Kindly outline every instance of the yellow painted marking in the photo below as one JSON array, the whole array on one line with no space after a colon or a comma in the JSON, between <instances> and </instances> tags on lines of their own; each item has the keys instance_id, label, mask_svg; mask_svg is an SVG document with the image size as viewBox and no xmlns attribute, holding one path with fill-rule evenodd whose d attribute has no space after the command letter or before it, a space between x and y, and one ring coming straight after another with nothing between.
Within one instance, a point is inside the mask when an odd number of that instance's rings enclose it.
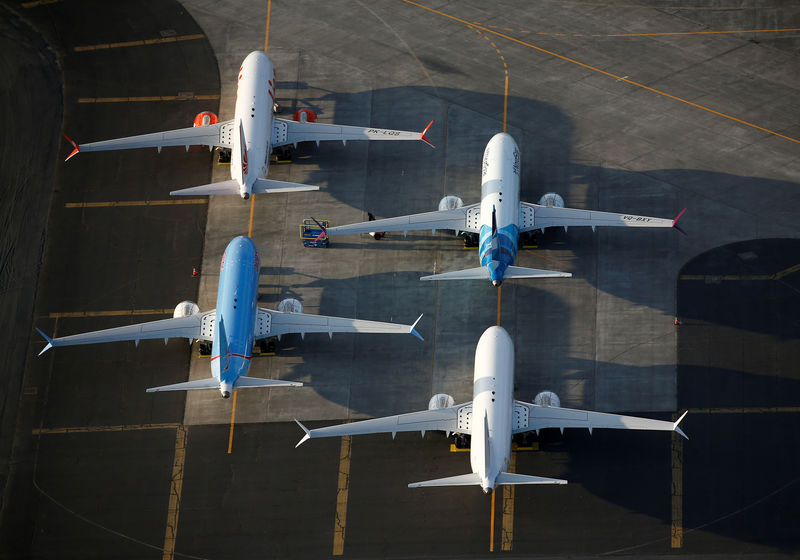
<instances>
[{"instance_id":1,"label":"yellow painted marking","mask_svg":"<svg viewBox=\"0 0 800 560\"><path fill-rule=\"evenodd\" d=\"M672 467L671 510L672 510L671 531L671 548L676 549L682 548L683 542L683 520L682 516L683 496L683 438L676 435L672 437ZM676 416L673 420L677 420Z\"/></svg>"},{"instance_id":2,"label":"yellow painted marking","mask_svg":"<svg viewBox=\"0 0 800 560\"><path fill-rule=\"evenodd\" d=\"M797 264L784 270L777 273L776 272L775 278L778 279L782 278L786 276L794 273L798 271L800 271L800 264Z\"/></svg>"},{"instance_id":3,"label":"yellow painted marking","mask_svg":"<svg viewBox=\"0 0 800 560\"><path fill-rule=\"evenodd\" d=\"M582 34L573 34L573 36L577 37L581 37L584 35Z\"/></svg>"},{"instance_id":4,"label":"yellow painted marking","mask_svg":"<svg viewBox=\"0 0 800 560\"><path fill-rule=\"evenodd\" d=\"M252 237L253 220L254 214L254 208L255 194L251 194L251 199L249 219L248 232L248 237Z\"/></svg>"},{"instance_id":5,"label":"yellow painted marking","mask_svg":"<svg viewBox=\"0 0 800 560\"><path fill-rule=\"evenodd\" d=\"M269 34L271 15L271 0L268 0L267 13L266 27L265 34L264 51L267 52L268 50L268 44Z\"/></svg>"},{"instance_id":6,"label":"yellow painted marking","mask_svg":"<svg viewBox=\"0 0 800 560\"><path fill-rule=\"evenodd\" d=\"M102 44L77 46L73 49L77 52L81 52L140 46L144 46L158 44L173 43L192 40L201 39L206 36L202 34L187 35L150 39L122 42Z\"/></svg>"},{"instance_id":7,"label":"yellow painted marking","mask_svg":"<svg viewBox=\"0 0 800 560\"><path fill-rule=\"evenodd\" d=\"M748 30L736 30L714 31L677 32L664 32L650 33L628 34L608 34L607 37L626 37L649 36L665 36L688 35L699 35L722 34L755 33L782 32L791 32L800 31L800 28L786 28L782 29L770 29Z\"/></svg>"},{"instance_id":8,"label":"yellow painted marking","mask_svg":"<svg viewBox=\"0 0 800 560\"><path fill-rule=\"evenodd\" d=\"M495 513L495 505L496 489L492 494L491 501L490 524L490 540L489 551L492 552L494 551Z\"/></svg>"},{"instance_id":9,"label":"yellow painted marking","mask_svg":"<svg viewBox=\"0 0 800 560\"><path fill-rule=\"evenodd\" d=\"M234 433L235 417L237 397L238 391L234 389L232 399L232 404L230 426L229 439L227 453L231 455L232 449L233 437Z\"/></svg>"},{"instance_id":10,"label":"yellow painted marking","mask_svg":"<svg viewBox=\"0 0 800 560\"><path fill-rule=\"evenodd\" d=\"M155 424L123 425L66 427L58 428L40 428L31 430L33 435L71 434L82 433L119 432L148 430L171 429L179 428L180 424L176 423L157 423Z\"/></svg>"},{"instance_id":11,"label":"yellow painted marking","mask_svg":"<svg viewBox=\"0 0 800 560\"><path fill-rule=\"evenodd\" d=\"M118 201L96 202L74 202L65 204L65 208L90 208L113 207L159 206L174 205L190 205L207 204L209 199L173 199L171 200L157 200L135 201Z\"/></svg>"},{"instance_id":12,"label":"yellow painted marking","mask_svg":"<svg viewBox=\"0 0 800 560\"><path fill-rule=\"evenodd\" d=\"M56 3L62 0L32 0L34 1L23 2L21 5L22 8L28 8L37 7L43 5L51 4Z\"/></svg>"},{"instance_id":13,"label":"yellow painted marking","mask_svg":"<svg viewBox=\"0 0 800 560\"><path fill-rule=\"evenodd\" d=\"M784 407L750 407L746 408L742 407L718 408L703 408L689 409L690 413L707 414L759 414L782 413L800 413L800 406L786 406Z\"/></svg>"},{"instance_id":14,"label":"yellow painted marking","mask_svg":"<svg viewBox=\"0 0 800 560\"><path fill-rule=\"evenodd\" d=\"M708 112L772 135L800 144L800 140L781 134L777 132L692 102L679 97L614 74L556 53L502 33L482 27L485 31L504 38L508 40L571 63L626 83L704 111ZM466 25L474 25L462 19L409 0L401 0L404 2Z\"/></svg>"},{"instance_id":15,"label":"yellow painted marking","mask_svg":"<svg viewBox=\"0 0 800 560\"><path fill-rule=\"evenodd\" d=\"M502 523L501 532L501 550L506 551L511 551L513 543L514 507L515 491L515 485L504 485L503 490ZM516 456L516 452L512 451L508 469L509 473L515 473Z\"/></svg>"},{"instance_id":16,"label":"yellow painted marking","mask_svg":"<svg viewBox=\"0 0 800 560\"><path fill-rule=\"evenodd\" d=\"M206 95L189 95L183 96L179 95L171 96L154 96L126 97L78 98L78 103L112 103L135 102L179 101L210 100L219 100L220 94L208 94Z\"/></svg>"},{"instance_id":17,"label":"yellow painted marking","mask_svg":"<svg viewBox=\"0 0 800 560\"><path fill-rule=\"evenodd\" d=\"M187 430L184 426L179 425L176 430L175 452L174 456L172 476L170 486L170 496L168 509L162 560L172 560L174 556L175 545L177 534L185 459L187 436Z\"/></svg>"},{"instance_id":18,"label":"yellow painted marking","mask_svg":"<svg viewBox=\"0 0 800 560\"><path fill-rule=\"evenodd\" d=\"M172 314L175 310L171 308L163 308L161 309L120 310L97 311L63 312L49 314L47 318L71 318L94 317L128 316L155 315Z\"/></svg>"},{"instance_id":19,"label":"yellow painted marking","mask_svg":"<svg viewBox=\"0 0 800 560\"><path fill-rule=\"evenodd\" d=\"M754 275L680 275L679 280L718 281L762 281L779 280L787 276L800 271L800 264L797 264L778 272L774 274Z\"/></svg>"},{"instance_id":20,"label":"yellow painted marking","mask_svg":"<svg viewBox=\"0 0 800 560\"><path fill-rule=\"evenodd\" d=\"M501 322L501 295L502 285L498 286L497 293L497 326L500 326Z\"/></svg>"},{"instance_id":21,"label":"yellow painted marking","mask_svg":"<svg viewBox=\"0 0 800 560\"><path fill-rule=\"evenodd\" d=\"M503 121L503 132L506 132L507 128L507 120L508 98L508 93L509 77L507 71L505 75L504 96Z\"/></svg>"},{"instance_id":22,"label":"yellow painted marking","mask_svg":"<svg viewBox=\"0 0 800 560\"><path fill-rule=\"evenodd\" d=\"M450 451L451 453L462 452L470 452L470 448L458 448L454 445L456 444L451 444L450 447Z\"/></svg>"},{"instance_id":23,"label":"yellow painted marking","mask_svg":"<svg viewBox=\"0 0 800 560\"><path fill-rule=\"evenodd\" d=\"M333 556L341 556L344 551L346 520L349 489L351 452L351 446L352 436L343 436L341 444L338 481L337 490L337 502L334 529Z\"/></svg>"}]
</instances>

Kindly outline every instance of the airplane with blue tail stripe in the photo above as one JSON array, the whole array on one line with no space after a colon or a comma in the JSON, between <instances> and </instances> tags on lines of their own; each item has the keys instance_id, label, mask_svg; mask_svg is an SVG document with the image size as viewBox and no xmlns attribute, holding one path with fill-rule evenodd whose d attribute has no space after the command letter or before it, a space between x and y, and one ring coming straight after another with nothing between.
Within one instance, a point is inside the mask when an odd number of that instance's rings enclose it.
<instances>
[{"instance_id":1,"label":"airplane with blue tail stripe","mask_svg":"<svg viewBox=\"0 0 800 560\"><path fill-rule=\"evenodd\" d=\"M674 219L668 219L628 214L621 214L564 207L563 199L555 193L548 193L536 204L519 201L521 152L512 136L506 133L498 133L491 138L484 151L482 163L481 202L465 206L459 197L448 196L441 200L437 211L326 228L327 236L376 232L428 230L454 230L457 236L462 233L478 234L480 267L425 276L421 280L489 279L494 286L500 286L505 279L520 278L571 277L571 273L515 266L520 234L552 227L590 226L594 230L599 226L650 228L675 228L681 231L677 223L685 209Z\"/></svg>"}]
</instances>

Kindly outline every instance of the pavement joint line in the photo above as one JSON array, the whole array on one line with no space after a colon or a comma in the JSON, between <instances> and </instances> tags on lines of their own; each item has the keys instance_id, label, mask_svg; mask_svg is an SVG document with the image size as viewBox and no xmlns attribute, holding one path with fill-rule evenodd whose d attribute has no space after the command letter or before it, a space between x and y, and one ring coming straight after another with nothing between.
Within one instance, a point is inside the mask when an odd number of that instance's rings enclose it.
<instances>
[{"instance_id":1,"label":"pavement joint line","mask_svg":"<svg viewBox=\"0 0 800 560\"><path fill-rule=\"evenodd\" d=\"M515 485L512 484L503 486L502 520L501 535L501 551L511 551L513 547L513 540L515 493ZM515 473L517 452L512 450L508 470L509 473Z\"/></svg>"},{"instance_id":2,"label":"pavement joint line","mask_svg":"<svg viewBox=\"0 0 800 560\"><path fill-rule=\"evenodd\" d=\"M182 425L178 425L176 431L175 449L172 474L170 485L170 496L167 517L163 550L162 560L173 560L177 535L185 460L187 439L187 431L186 427Z\"/></svg>"},{"instance_id":3,"label":"pavement joint line","mask_svg":"<svg viewBox=\"0 0 800 560\"><path fill-rule=\"evenodd\" d=\"M773 274L751 275L684 275L679 276L679 280L728 281L762 281L779 280L796 272L800 271L800 264L797 264Z\"/></svg>"},{"instance_id":4,"label":"pavement joint line","mask_svg":"<svg viewBox=\"0 0 800 560\"><path fill-rule=\"evenodd\" d=\"M171 429L177 429L181 424L177 423L155 423L151 424L125 425L91 426L82 426L54 428L39 428L31 430L33 435L73 434L78 433L120 432L150 430Z\"/></svg>"},{"instance_id":5,"label":"pavement joint line","mask_svg":"<svg viewBox=\"0 0 800 560\"><path fill-rule=\"evenodd\" d=\"M23 2L20 7L27 9L44 5L52 4L60 2L62 0L31 0L33 1Z\"/></svg>"},{"instance_id":6,"label":"pavement joint line","mask_svg":"<svg viewBox=\"0 0 800 560\"><path fill-rule=\"evenodd\" d=\"M169 43L174 43L205 38L205 34L193 34L188 35L139 40L91 45L83 45L74 47L74 52L82 52L141 46L145 46Z\"/></svg>"},{"instance_id":7,"label":"pavement joint line","mask_svg":"<svg viewBox=\"0 0 800 560\"><path fill-rule=\"evenodd\" d=\"M800 28L749 29L743 30L690 31L678 32L627 33L607 34L556 33L554 32L535 32L525 29L502 28L506 31L522 33L535 33L539 35L563 37L563 36L582 37L637 37L660 36L675 36L708 35L743 34L763 33L794 32L800 31ZM498 30L498 26L490 25L486 25L479 22L472 22L473 25L479 25Z\"/></svg>"},{"instance_id":8,"label":"pavement joint line","mask_svg":"<svg viewBox=\"0 0 800 560\"><path fill-rule=\"evenodd\" d=\"M155 309L123 310L93 311L65 312L56 312L48 314L47 317L52 319L65 318L101 317L122 316L160 315L173 313L175 309L169 308L157 308Z\"/></svg>"},{"instance_id":9,"label":"pavement joint line","mask_svg":"<svg viewBox=\"0 0 800 560\"><path fill-rule=\"evenodd\" d=\"M673 435L671 443L671 472L672 476L671 493L671 526L670 545L672 549L680 549L683 545L683 438ZM673 415L673 420L677 420L677 415Z\"/></svg>"},{"instance_id":10,"label":"pavement joint line","mask_svg":"<svg viewBox=\"0 0 800 560\"><path fill-rule=\"evenodd\" d=\"M740 119L679 97L620 76L532 44L511 36L477 24L471 23L463 19L429 7L410 0L402 0L403 2L437 14L470 27L476 27L490 33L516 43L571 63L586 69L599 73L653 93L684 104L694 108L708 112L751 128L800 144L800 140Z\"/></svg>"},{"instance_id":11,"label":"pavement joint line","mask_svg":"<svg viewBox=\"0 0 800 560\"><path fill-rule=\"evenodd\" d=\"M333 556L341 556L344 552L345 534L350 477L351 450L352 436L347 435L342 437L340 452L337 490L336 511L334 525Z\"/></svg>"},{"instance_id":12,"label":"pavement joint line","mask_svg":"<svg viewBox=\"0 0 800 560\"><path fill-rule=\"evenodd\" d=\"M783 406L781 407L738 407L716 408L694 408L688 409L690 413L695 414L765 414L788 413L800 413L800 406Z\"/></svg>"},{"instance_id":13,"label":"pavement joint line","mask_svg":"<svg viewBox=\"0 0 800 560\"><path fill-rule=\"evenodd\" d=\"M179 101L214 100L220 100L220 94L204 94L196 95L192 95L155 96L123 97L81 97L77 99L77 103L114 103L137 102Z\"/></svg>"},{"instance_id":14,"label":"pavement joint line","mask_svg":"<svg viewBox=\"0 0 800 560\"><path fill-rule=\"evenodd\" d=\"M93 208L116 207L129 207L152 206L183 205L191 205L208 204L208 199L171 199L167 200L153 200L131 201L116 201L94 202L77 202L65 203L65 208Z\"/></svg>"}]
</instances>

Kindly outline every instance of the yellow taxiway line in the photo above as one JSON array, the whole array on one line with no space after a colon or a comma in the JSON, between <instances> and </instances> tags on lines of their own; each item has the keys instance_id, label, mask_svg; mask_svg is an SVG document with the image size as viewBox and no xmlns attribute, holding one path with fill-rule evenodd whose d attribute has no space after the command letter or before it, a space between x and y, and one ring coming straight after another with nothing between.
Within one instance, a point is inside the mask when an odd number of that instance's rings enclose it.
<instances>
[{"instance_id":1,"label":"yellow taxiway line","mask_svg":"<svg viewBox=\"0 0 800 560\"><path fill-rule=\"evenodd\" d=\"M671 454L671 470L672 474L671 497L671 548L676 549L682 548L683 542L683 518L682 514L683 498L683 438L676 435L672 437ZM676 416L673 420L677 420Z\"/></svg>"},{"instance_id":2,"label":"yellow taxiway line","mask_svg":"<svg viewBox=\"0 0 800 560\"><path fill-rule=\"evenodd\" d=\"M82 52L111 49L153 45L169 43L174 43L205 38L205 34L193 34L188 35L168 37L122 42L78 46L74 47L74 52Z\"/></svg>"},{"instance_id":3,"label":"yellow taxiway line","mask_svg":"<svg viewBox=\"0 0 800 560\"><path fill-rule=\"evenodd\" d=\"M611 37L628 37L651 36L670 36L693 35L733 34L744 33L757 33L780 32L791 32L800 31L800 28L787 28L783 29L770 29L748 30L734 30L712 31L678 32L665 32L649 33L625 34L591 35L594 37L600 36Z\"/></svg>"},{"instance_id":4,"label":"yellow taxiway line","mask_svg":"<svg viewBox=\"0 0 800 560\"><path fill-rule=\"evenodd\" d=\"M735 281L760 281L779 280L800 270L800 264L797 264L780 271L774 274L750 275L683 275L679 276L680 280L704 280Z\"/></svg>"},{"instance_id":5,"label":"yellow taxiway line","mask_svg":"<svg viewBox=\"0 0 800 560\"><path fill-rule=\"evenodd\" d=\"M494 492L493 490L491 497L490 525L490 536L489 551L492 552L494 551L494 544L495 522L495 500L497 492L496 491L496 487Z\"/></svg>"},{"instance_id":6,"label":"yellow taxiway line","mask_svg":"<svg viewBox=\"0 0 800 560\"><path fill-rule=\"evenodd\" d=\"M232 399L232 404L230 426L229 439L227 451L228 454L231 454L232 450L235 420L235 415L238 391L234 389Z\"/></svg>"},{"instance_id":7,"label":"yellow taxiway line","mask_svg":"<svg viewBox=\"0 0 800 560\"><path fill-rule=\"evenodd\" d=\"M401 0L406 3L437 14L472 28L478 28L513 42L530 48L584 68L607 76L628 84L701 110L705 111L746 126L799 144L800 140L779 133L710 108L700 105L679 97L634 81L623 76L619 76L601 69L529 43L511 36L468 21L410 0Z\"/></svg>"},{"instance_id":8,"label":"yellow taxiway line","mask_svg":"<svg viewBox=\"0 0 800 560\"><path fill-rule=\"evenodd\" d=\"M182 205L193 205L208 204L208 199L193 199L150 200L138 201L116 201L94 202L73 202L65 204L65 208L94 208L117 207L161 206Z\"/></svg>"}]
</instances>

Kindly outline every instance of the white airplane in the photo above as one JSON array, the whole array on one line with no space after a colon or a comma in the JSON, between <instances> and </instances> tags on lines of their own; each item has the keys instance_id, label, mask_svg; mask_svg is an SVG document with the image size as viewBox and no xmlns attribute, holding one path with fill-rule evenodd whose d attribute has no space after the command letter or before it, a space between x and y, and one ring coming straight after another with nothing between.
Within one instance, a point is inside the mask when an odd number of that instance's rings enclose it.
<instances>
[{"instance_id":1,"label":"white airplane","mask_svg":"<svg viewBox=\"0 0 800 560\"><path fill-rule=\"evenodd\" d=\"M570 277L567 273L513 266L517 252L520 233L556 226L591 226L594 231L599 226L678 228L677 223L683 211L674 220L627 214L619 214L579 209L565 208L563 199L555 193L545 194L537 204L520 202L520 151L514 139L508 133L499 133L492 137L483 152L481 202L465 206L459 197L448 196L441 200L437 211L326 228L327 235L353 234L374 232L428 230L454 230L457 236L462 232L479 234L479 249L480 267L426 276L420 280L488 279L497 287L507 278L556 277Z\"/></svg>"},{"instance_id":2,"label":"white airplane","mask_svg":"<svg viewBox=\"0 0 800 560\"><path fill-rule=\"evenodd\" d=\"M204 145L210 148L219 147L231 149L231 180L174 191L170 195L207 195L238 194L246 200L253 194L317 190L318 186L306 185L266 179L271 149L306 141L338 140L345 143L349 140L420 140L434 146L425 135L433 121L421 133L404 131L325 124L313 122L299 122L273 117L273 109L275 101L276 75L272 61L264 51L254 51L246 57L239 71L234 119L219 123L215 114L204 112L197 116L194 127L90 143L79 145L66 136L74 148L65 161L80 152L100 151L152 147L178 146Z\"/></svg>"},{"instance_id":3,"label":"white airplane","mask_svg":"<svg viewBox=\"0 0 800 560\"><path fill-rule=\"evenodd\" d=\"M473 402L455 405L452 396L444 394L433 395L428 410L309 430L296 420L305 433L297 446L309 439L362 434L391 433L394 438L397 432L410 431L443 431L449 434L465 434L471 436L470 460L472 472L468 474L408 484L412 487L480 485L485 493L491 493L496 486L506 484L567 484L566 480L518 474L507 472L513 435L548 428L584 428L590 431L597 428L674 431L687 438L678 426L686 412L676 422L672 422L565 408L561 408L557 396L550 392L539 393L533 403L513 400L514 346L509 335L502 327L494 326L485 331L478 342L475 356Z\"/></svg>"},{"instance_id":4,"label":"white airplane","mask_svg":"<svg viewBox=\"0 0 800 560\"><path fill-rule=\"evenodd\" d=\"M291 312L270 310L257 307L260 261L257 249L249 237L241 236L231 240L223 255L220 270L217 309L201 313L197 304L188 301L182 302L176 307L173 318L51 339L37 328L48 343L39 355L54 347L132 340L138 345L141 339L164 339L165 345L169 338L183 338L212 341L212 354L210 362L213 377L147 389L148 392L207 389L218 389L224 398L228 398L234 389L254 387L301 386L299 382L247 377L254 343L259 340L291 333L328 333L331 338L335 332L367 333L410 333L423 340L415 328L421 315L413 325L399 324L306 314L297 300L289 300Z\"/></svg>"}]
</instances>

